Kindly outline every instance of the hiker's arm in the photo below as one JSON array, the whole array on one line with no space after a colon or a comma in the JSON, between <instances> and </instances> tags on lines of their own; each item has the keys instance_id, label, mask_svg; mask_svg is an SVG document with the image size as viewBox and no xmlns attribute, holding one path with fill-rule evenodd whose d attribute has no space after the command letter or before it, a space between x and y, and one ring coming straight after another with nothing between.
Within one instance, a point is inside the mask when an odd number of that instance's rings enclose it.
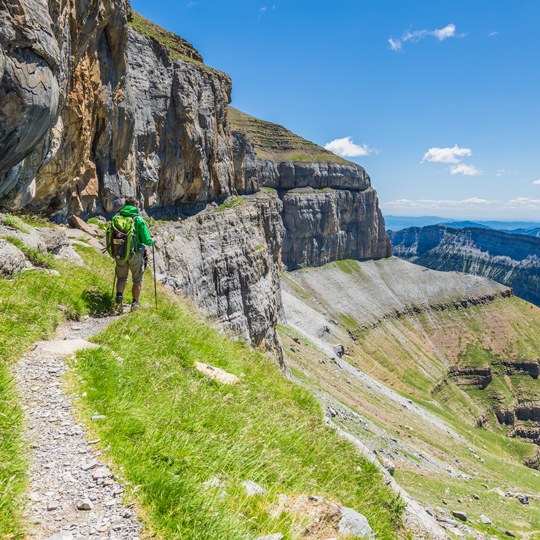
<instances>
[{"instance_id":1,"label":"hiker's arm","mask_svg":"<svg viewBox=\"0 0 540 540\"><path fill-rule=\"evenodd\" d=\"M151 237L147 226L145 221L139 217L138 221L139 227L138 233L139 231L139 236L140 240L143 244L147 246L151 246L154 244L154 240Z\"/></svg>"}]
</instances>

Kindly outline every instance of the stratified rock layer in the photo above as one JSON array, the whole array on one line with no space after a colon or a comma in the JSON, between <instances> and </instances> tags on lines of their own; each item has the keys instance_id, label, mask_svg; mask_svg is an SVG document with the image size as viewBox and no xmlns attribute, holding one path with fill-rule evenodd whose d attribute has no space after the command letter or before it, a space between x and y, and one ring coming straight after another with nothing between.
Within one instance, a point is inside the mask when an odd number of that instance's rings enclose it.
<instances>
[{"instance_id":1,"label":"stratified rock layer","mask_svg":"<svg viewBox=\"0 0 540 540\"><path fill-rule=\"evenodd\" d=\"M434 225L421 228L414 227L398 231L389 231L395 255L413 262L433 269L447 271L455 270L489 278L513 288L515 295L540 306L540 238L519 234L513 234L485 228L469 227L461 229L439 225Z\"/></svg>"},{"instance_id":2,"label":"stratified rock layer","mask_svg":"<svg viewBox=\"0 0 540 540\"><path fill-rule=\"evenodd\" d=\"M282 311L279 268L269 253L260 212L250 204L240 203L237 207L218 209L178 222L165 222L152 228L157 238L157 266L162 282L176 291L193 299L205 314L215 319L249 342L268 349L281 350L280 340L277 331L277 323Z\"/></svg>"}]
</instances>

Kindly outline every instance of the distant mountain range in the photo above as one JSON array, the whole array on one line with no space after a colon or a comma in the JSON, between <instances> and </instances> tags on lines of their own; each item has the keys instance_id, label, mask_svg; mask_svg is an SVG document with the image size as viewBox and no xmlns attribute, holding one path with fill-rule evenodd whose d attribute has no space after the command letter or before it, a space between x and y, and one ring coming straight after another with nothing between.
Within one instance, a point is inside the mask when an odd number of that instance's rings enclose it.
<instances>
[{"instance_id":1,"label":"distant mountain range","mask_svg":"<svg viewBox=\"0 0 540 540\"><path fill-rule=\"evenodd\" d=\"M474 227L498 230L515 234L524 234L532 236L540 236L540 222L525 222L517 221L513 222L493 221L462 221L434 216L408 217L409 216L384 216L387 230L397 231L411 227L422 227L437 224L457 228Z\"/></svg>"},{"instance_id":2,"label":"distant mountain range","mask_svg":"<svg viewBox=\"0 0 540 540\"><path fill-rule=\"evenodd\" d=\"M394 255L431 269L443 271L458 271L489 278L502 284L512 287L516 295L530 302L540 306L540 238L523 234L510 233L485 227L472 227L458 228L445 225L431 225L423 227L412 227L398 231L388 231Z\"/></svg>"}]
</instances>

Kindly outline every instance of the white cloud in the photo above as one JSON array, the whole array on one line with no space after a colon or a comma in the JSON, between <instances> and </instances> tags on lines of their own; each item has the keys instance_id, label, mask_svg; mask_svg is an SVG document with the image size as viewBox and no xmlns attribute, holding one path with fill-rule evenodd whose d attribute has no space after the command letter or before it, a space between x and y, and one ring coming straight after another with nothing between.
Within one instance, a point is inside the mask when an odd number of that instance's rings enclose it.
<instances>
[{"instance_id":1,"label":"white cloud","mask_svg":"<svg viewBox=\"0 0 540 540\"><path fill-rule=\"evenodd\" d=\"M406 31L400 39L395 39L391 38L388 40L391 50L400 51L402 50L402 42L412 41L413 42L417 42L428 36L434 36L441 41L450 37L464 37L465 34L456 35L456 28L454 24L450 24L445 27L440 29L436 29L432 31L425 30L410 31Z\"/></svg>"},{"instance_id":2,"label":"white cloud","mask_svg":"<svg viewBox=\"0 0 540 540\"><path fill-rule=\"evenodd\" d=\"M340 139L336 139L326 144L324 148L342 157L351 157L366 156L375 151L366 145L360 146L354 143L351 136Z\"/></svg>"},{"instance_id":3,"label":"white cloud","mask_svg":"<svg viewBox=\"0 0 540 540\"><path fill-rule=\"evenodd\" d=\"M381 207L387 210L420 210L418 211L432 210L443 211L476 210L480 211L489 209L492 212L499 212L505 210L512 210L517 212L530 211L540 211L540 199L525 197L519 197L507 201L491 200L473 197L461 200L437 200L423 199L417 200L399 199L381 203Z\"/></svg>"},{"instance_id":4,"label":"white cloud","mask_svg":"<svg viewBox=\"0 0 540 540\"><path fill-rule=\"evenodd\" d=\"M436 37L441 41L449 37L455 37L455 32L456 28L454 24L450 24L445 27L445 28L433 31L432 34Z\"/></svg>"},{"instance_id":5,"label":"white cloud","mask_svg":"<svg viewBox=\"0 0 540 540\"><path fill-rule=\"evenodd\" d=\"M400 51L402 47L401 41L399 40L395 40L391 38L388 41L390 44L391 51L392 50Z\"/></svg>"},{"instance_id":6,"label":"white cloud","mask_svg":"<svg viewBox=\"0 0 540 540\"><path fill-rule=\"evenodd\" d=\"M489 36L493 36L498 34L498 31L494 31L494 32L489 33Z\"/></svg>"},{"instance_id":7,"label":"white cloud","mask_svg":"<svg viewBox=\"0 0 540 540\"><path fill-rule=\"evenodd\" d=\"M471 156L472 154L471 150L466 148L461 148L456 145L452 148L439 148L435 147L428 150L423 159L422 162L449 163L459 163L463 156Z\"/></svg>"},{"instance_id":8,"label":"white cloud","mask_svg":"<svg viewBox=\"0 0 540 540\"><path fill-rule=\"evenodd\" d=\"M452 176L453 175L459 174L467 176L479 176L484 174L482 170L477 168L473 165L467 165L463 163L459 163L461 164L451 166L450 171Z\"/></svg>"},{"instance_id":9,"label":"white cloud","mask_svg":"<svg viewBox=\"0 0 540 540\"><path fill-rule=\"evenodd\" d=\"M540 179L539 179L535 181L533 181L533 184L538 185L540 184Z\"/></svg>"}]
</instances>

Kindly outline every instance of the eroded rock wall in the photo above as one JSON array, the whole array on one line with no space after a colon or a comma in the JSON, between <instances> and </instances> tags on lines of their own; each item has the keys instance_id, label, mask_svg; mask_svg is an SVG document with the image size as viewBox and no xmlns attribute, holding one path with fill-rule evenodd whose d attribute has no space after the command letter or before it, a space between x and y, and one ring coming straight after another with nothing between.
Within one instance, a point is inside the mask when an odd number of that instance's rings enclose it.
<instances>
[{"instance_id":1,"label":"eroded rock wall","mask_svg":"<svg viewBox=\"0 0 540 540\"><path fill-rule=\"evenodd\" d=\"M322 266L330 262L349 258L358 260L389 257L392 253L390 242L384 226L384 219L379 209L376 191L371 186L370 178L362 167L353 163L272 161L258 158L256 151L244 132L232 131L233 139L234 170L235 186L238 191L250 193L262 189L275 189L282 202L283 240L282 262L285 269L292 270L302 267Z\"/></svg>"},{"instance_id":2,"label":"eroded rock wall","mask_svg":"<svg viewBox=\"0 0 540 540\"><path fill-rule=\"evenodd\" d=\"M155 226L152 231L157 237L156 254L157 268L162 282L177 292L193 299L203 312L245 339L249 343L278 352L278 357L282 360L280 339L277 332L277 323L282 314L280 279L279 269L267 246L263 221L256 206L246 203L242 203L233 208L217 208L180 221L170 221Z\"/></svg>"}]
</instances>

